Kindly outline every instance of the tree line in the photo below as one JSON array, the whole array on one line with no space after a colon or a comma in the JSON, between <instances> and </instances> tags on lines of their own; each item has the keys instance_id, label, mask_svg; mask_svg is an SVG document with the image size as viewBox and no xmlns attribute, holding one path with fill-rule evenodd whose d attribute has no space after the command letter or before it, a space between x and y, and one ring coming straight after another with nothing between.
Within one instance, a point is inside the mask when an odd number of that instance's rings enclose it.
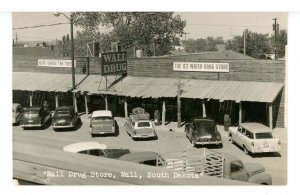
<instances>
[{"instance_id":1,"label":"tree line","mask_svg":"<svg viewBox=\"0 0 300 195\"><path fill-rule=\"evenodd\" d=\"M192 53L210 51L217 51L217 45L225 45L225 50L232 50L240 53L244 53L244 43L245 41L246 55L256 58L262 58L262 55L267 54L274 53L275 43L274 33L273 35L257 33L247 30L241 35L235 36L231 39L225 41L222 37L210 37L205 38L181 40L185 32L186 21L182 20L180 16L176 15L172 12L74 12L69 16L73 18L75 26L81 27L81 31L76 32L74 40L75 44L75 56L86 56L88 42L100 42L101 51L106 52L111 50L111 42L117 42L125 50L132 52L133 48L143 50L144 55L149 56L156 56L169 54L174 48L174 46L183 46L186 53ZM287 34L286 30L280 30L277 35L277 45L276 43L278 57L284 57L285 53L285 45L287 45ZM67 35L57 42L59 52L66 56L70 56L70 42L69 35ZM105 27L109 32L101 32L100 27Z\"/></svg>"}]
</instances>

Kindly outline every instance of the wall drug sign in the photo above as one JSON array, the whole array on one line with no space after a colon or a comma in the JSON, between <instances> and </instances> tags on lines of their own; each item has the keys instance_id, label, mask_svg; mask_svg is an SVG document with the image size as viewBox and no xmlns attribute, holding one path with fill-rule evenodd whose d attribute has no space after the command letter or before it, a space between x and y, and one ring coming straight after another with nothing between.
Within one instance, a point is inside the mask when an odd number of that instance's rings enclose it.
<instances>
[{"instance_id":1,"label":"wall drug sign","mask_svg":"<svg viewBox=\"0 0 300 195\"><path fill-rule=\"evenodd\" d=\"M187 71L212 72L229 72L229 63L215 63L197 62L173 62L173 71Z\"/></svg>"},{"instance_id":2,"label":"wall drug sign","mask_svg":"<svg viewBox=\"0 0 300 195\"><path fill-rule=\"evenodd\" d=\"M109 75L120 74L127 73L127 53L125 52L110 52L108 53L102 53L101 56L101 63L102 61L101 68L101 74L102 76Z\"/></svg>"}]
</instances>

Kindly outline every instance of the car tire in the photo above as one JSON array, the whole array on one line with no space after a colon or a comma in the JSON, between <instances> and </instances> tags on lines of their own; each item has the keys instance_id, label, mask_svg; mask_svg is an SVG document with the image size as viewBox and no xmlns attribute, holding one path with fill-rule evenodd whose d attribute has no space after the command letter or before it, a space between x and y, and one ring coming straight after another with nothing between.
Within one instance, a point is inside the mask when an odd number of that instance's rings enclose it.
<instances>
[{"instance_id":1,"label":"car tire","mask_svg":"<svg viewBox=\"0 0 300 195\"><path fill-rule=\"evenodd\" d=\"M244 146L243 147L244 153L247 155L249 155L249 153L248 149Z\"/></svg>"}]
</instances>

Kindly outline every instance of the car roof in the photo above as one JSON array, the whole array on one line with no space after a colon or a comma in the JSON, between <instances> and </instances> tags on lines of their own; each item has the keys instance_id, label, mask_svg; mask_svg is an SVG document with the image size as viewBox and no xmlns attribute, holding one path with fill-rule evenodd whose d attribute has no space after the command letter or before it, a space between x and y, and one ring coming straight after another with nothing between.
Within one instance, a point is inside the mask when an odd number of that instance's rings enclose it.
<instances>
[{"instance_id":1,"label":"car roof","mask_svg":"<svg viewBox=\"0 0 300 195\"><path fill-rule=\"evenodd\" d=\"M250 123L243 123L239 126L241 126L246 129L252 132L270 132L271 130L270 128L264 125L259 123L252 122Z\"/></svg>"},{"instance_id":2,"label":"car roof","mask_svg":"<svg viewBox=\"0 0 300 195\"><path fill-rule=\"evenodd\" d=\"M215 121L209 118L193 118L193 120L195 123L200 122L208 121L211 122L215 122Z\"/></svg>"},{"instance_id":3,"label":"car roof","mask_svg":"<svg viewBox=\"0 0 300 195\"><path fill-rule=\"evenodd\" d=\"M102 150L106 149L108 147L104 144L102 144L98 142L92 141L89 141L85 142L80 142L67 145L63 147L63 150L68 152L77 153L81 151L97 149Z\"/></svg>"},{"instance_id":4,"label":"car roof","mask_svg":"<svg viewBox=\"0 0 300 195\"><path fill-rule=\"evenodd\" d=\"M29 107L25 110L28 111L37 111L41 109L43 107L39 106L31 106L33 107Z\"/></svg>"},{"instance_id":5,"label":"car roof","mask_svg":"<svg viewBox=\"0 0 300 195\"><path fill-rule=\"evenodd\" d=\"M158 153L150 151L145 151L141 152L135 152L127 154L124 155L119 158L121 160L129 161L134 162L141 162L151 160L153 160L157 158Z\"/></svg>"},{"instance_id":6,"label":"car roof","mask_svg":"<svg viewBox=\"0 0 300 195\"><path fill-rule=\"evenodd\" d=\"M98 111L93 111L92 116L93 117L104 116L108 116L112 117L112 112L109 110L96 110Z\"/></svg>"},{"instance_id":7,"label":"car roof","mask_svg":"<svg viewBox=\"0 0 300 195\"><path fill-rule=\"evenodd\" d=\"M15 108L20 105L22 104L18 103L13 103L12 107Z\"/></svg>"},{"instance_id":8,"label":"car roof","mask_svg":"<svg viewBox=\"0 0 300 195\"><path fill-rule=\"evenodd\" d=\"M56 111L60 110L58 111L67 110L74 110L74 107L72 106L60 106L56 108Z\"/></svg>"}]
</instances>

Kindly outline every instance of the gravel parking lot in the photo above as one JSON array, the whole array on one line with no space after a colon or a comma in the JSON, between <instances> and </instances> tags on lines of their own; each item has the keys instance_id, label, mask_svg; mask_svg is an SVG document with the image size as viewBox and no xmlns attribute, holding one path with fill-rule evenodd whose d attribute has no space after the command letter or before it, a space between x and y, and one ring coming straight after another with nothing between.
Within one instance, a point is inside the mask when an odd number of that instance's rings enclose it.
<instances>
[{"instance_id":1,"label":"gravel parking lot","mask_svg":"<svg viewBox=\"0 0 300 195\"><path fill-rule=\"evenodd\" d=\"M42 130L33 129L35 130L24 130L19 126L13 126L13 141L19 140L23 142L31 141L22 139L23 134L32 135L36 140L40 137L54 137L61 142L58 144L54 145L50 143L39 143L43 145L60 149L65 145L76 142L85 141L99 141L112 148L126 148L139 151L153 151L161 153L188 150L196 150L186 137L183 131L184 127L177 128L177 123L169 123L164 129L157 125L156 130L158 136L158 140L141 140L135 141L131 139L124 129L124 118L115 117L119 130L117 135L97 136L92 138L89 132L89 118L85 115L81 115L82 124L83 123L81 127L75 130L53 131L52 126ZM227 133L224 131L222 126L217 126L222 135L223 141L223 148L217 149L211 146L211 149L221 152L225 152L230 153L240 158L244 162L250 162L261 163L266 168L266 172L272 176L273 180L273 185L287 185L287 130L282 128L274 130L276 136L281 137L282 148L281 153L251 156L248 156L244 154L242 149L237 146L230 143L227 138Z\"/></svg>"}]
</instances>

